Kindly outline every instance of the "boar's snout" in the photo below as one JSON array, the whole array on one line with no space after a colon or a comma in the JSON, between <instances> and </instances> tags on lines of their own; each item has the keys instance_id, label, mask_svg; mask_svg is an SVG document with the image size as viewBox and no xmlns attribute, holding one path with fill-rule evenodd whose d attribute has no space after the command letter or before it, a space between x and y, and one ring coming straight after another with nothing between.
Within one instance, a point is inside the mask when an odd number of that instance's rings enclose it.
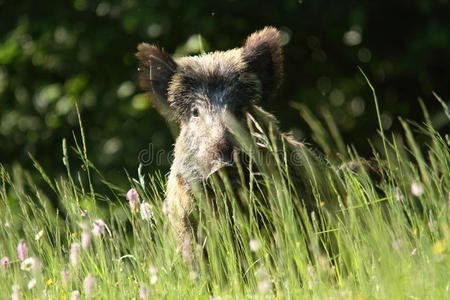
<instances>
[{"instance_id":1,"label":"boar's snout","mask_svg":"<svg viewBox=\"0 0 450 300\"><path fill-rule=\"evenodd\" d=\"M212 148L210 152L210 159L209 157L210 165L210 171L208 177L219 170L225 167L229 168L230 167L234 167L235 165L233 158L233 152L234 148L230 140L225 133L223 136L213 142Z\"/></svg>"}]
</instances>

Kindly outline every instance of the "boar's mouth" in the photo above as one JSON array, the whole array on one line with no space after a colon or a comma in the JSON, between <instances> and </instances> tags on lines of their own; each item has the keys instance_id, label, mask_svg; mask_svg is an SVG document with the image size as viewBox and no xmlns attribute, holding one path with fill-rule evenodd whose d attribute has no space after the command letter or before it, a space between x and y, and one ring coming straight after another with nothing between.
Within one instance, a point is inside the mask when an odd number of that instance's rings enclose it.
<instances>
[{"instance_id":1,"label":"boar's mouth","mask_svg":"<svg viewBox=\"0 0 450 300\"><path fill-rule=\"evenodd\" d=\"M220 184L224 184L224 179L223 175L227 177L229 182L232 186L233 188L237 186L239 182L239 171L237 167L234 163L228 162L224 163L223 163L219 166L217 166L211 170L211 171L207 176L205 180L206 184L210 186L212 177L217 177L215 178L219 179Z\"/></svg>"},{"instance_id":2,"label":"boar's mouth","mask_svg":"<svg viewBox=\"0 0 450 300\"><path fill-rule=\"evenodd\" d=\"M217 173L218 171L223 169L225 170L229 168L233 168L235 167L234 162L230 161L225 161L221 162L213 163L213 167L212 167L210 172L209 173L206 177L207 179L211 177L212 175Z\"/></svg>"}]
</instances>

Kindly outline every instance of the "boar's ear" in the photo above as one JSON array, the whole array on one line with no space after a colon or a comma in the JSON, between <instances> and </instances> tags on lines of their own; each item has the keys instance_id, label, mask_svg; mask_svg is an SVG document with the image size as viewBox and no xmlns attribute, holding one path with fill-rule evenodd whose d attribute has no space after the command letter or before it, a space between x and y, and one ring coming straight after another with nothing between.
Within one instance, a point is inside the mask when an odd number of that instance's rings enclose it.
<instances>
[{"instance_id":1,"label":"boar's ear","mask_svg":"<svg viewBox=\"0 0 450 300\"><path fill-rule=\"evenodd\" d=\"M265 28L254 33L247 38L242 50L243 59L248 64L248 71L256 74L262 85L262 100L267 101L279 85L282 77L282 65L283 59L279 31L273 27L265 27Z\"/></svg>"},{"instance_id":2,"label":"boar's ear","mask_svg":"<svg viewBox=\"0 0 450 300\"><path fill-rule=\"evenodd\" d=\"M139 75L140 87L147 92L155 108L165 117L171 117L171 115L168 100L168 89L170 81L176 70L177 65L169 55L155 46L144 43L141 43L138 47L138 52L135 54L139 61Z\"/></svg>"}]
</instances>

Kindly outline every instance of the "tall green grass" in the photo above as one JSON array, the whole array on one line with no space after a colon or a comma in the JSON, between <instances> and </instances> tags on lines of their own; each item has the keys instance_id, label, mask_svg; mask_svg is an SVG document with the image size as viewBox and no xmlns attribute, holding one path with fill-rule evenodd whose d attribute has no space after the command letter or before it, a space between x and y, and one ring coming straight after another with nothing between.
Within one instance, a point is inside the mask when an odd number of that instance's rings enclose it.
<instances>
[{"instance_id":1,"label":"tall green grass","mask_svg":"<svg viewBox=\"0 0 450 300\"><path fill-rule=\"evenodd\" d=\"M374 146L372 161L378 172L376 178L364 170L356 173L342 163L350 160L361 161L356 149L344 144L331 117L325 113L324 125L303 106L299 109L315 134L314 138L328 158L328 166L341 174L340 181L346 193L341 198L333 185L317 186L336 195L335 206L331 207L323 200L317 212L310 214L295 200L297 196L282 158L276 162L281 179L274 183L270 178L250 173L250 184L242 187L240 195L235 195L229 184L212 183L213 189L204 191L216 195L214 205L199 192L197 218L200 241L196 266L184 263L163 210L165 177L160 174L142 174L140 168L135 177L128 175L130 187L120 188L108 182L88 159L81 122L81 140L74 135L74 146L70 152L64 140L62 159L68 174L60 178L49 178L36 159L32 158L48 188L42 190L26 170L14 165L9 172L0 165L0 256L10 258L9 266L0 268L0 299L7 299L16 294L25 299L70 299L73 291L78 290L82 299L87 296L97 299L137 299L141 297L175 299L193 298L208 299L213 296L224 299L248 298L329 299L444 299L449 297L450 282L449 233L450 167L449 136L440 134L434 129L424 107L425 121L422 125L400 119L404 132L390 137L381 134L381 147ZM153 217L142 219L142 212L132 212L125 196L128 188L136 188L142 202L149 203ZM23 238L28 248L27 256L34 258L38 265L32 270L22 270L16 247ZM80 259L73 264L70 258L74 243L82 244L82 234L91 236L91 243L74 254ZM104 220L107 228L98 236L92 235L93 223L98 219ZM94 288L88 293L83 283L90 273L94 281ZM268 150L276 152L268 135L264 140ZM102 181L104 193L96 193L95 181ZM249 210L244 213L238 204L244 199ZM37 283L31 288L26 287L33 278ZM263 204L265 197L269 197L270 206Z\"/></svg>"}]
</instances>

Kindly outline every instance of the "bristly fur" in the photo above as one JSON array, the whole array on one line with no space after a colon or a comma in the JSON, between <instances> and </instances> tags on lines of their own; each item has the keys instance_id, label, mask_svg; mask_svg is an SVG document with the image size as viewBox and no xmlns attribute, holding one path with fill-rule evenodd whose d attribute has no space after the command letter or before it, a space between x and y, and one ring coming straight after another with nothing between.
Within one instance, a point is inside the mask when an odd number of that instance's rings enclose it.
<instances>
[{"instance_id":1,"label":"bristly fur","mask_svg":"<svg viewBox=\"0 0 450 300\"><path fill-rule=\"evenodd\" d=\"M245 104L257 101L261 98L261 87L257 76L247 72L247 66L242 57L242 49L233 49L225 52L214 52L198 56L188 57L184 57L177 60L178 68L177 72L173 77L168 92L168 103L180 121L186 120L186 116L189 116L189 112L194 105L199 105L198 101L206 103L209 107L218 106Z\"/></svg>"},{"instance_id":2,"label":"bristly fur","mask_svg":"<svg viewBox=\"0 0 450 300\"><path fill-rule=\"evenodd\" d=\"M313 191L309 185L318 161L313 153L304 145L295 141L278 131L276 119L257 105L266 103L279 85L282 75L282 52L279 32L274 27L267 27L247 37L243 47L225 51L221 51L190 57L183 57L175 60L155 46L140 44L136 55L140 63L140 78L141 86L150 96L156 108L167 118L174 118L180 126L180 134L176 140L174 158L167 184L166 199L169 220L177 235L180 250L187 261L192 260L195 225L189 221L195 206L194 187L206 182L211 175L224 168L235 168L241 158L235 156L235 152L244 155L236 133L230 126L230 119L240 129L240 135L250 135L249 115L262 129L257 135L272 134L276 136L274 142L281 150L285 145L288 154L298 151L300 162L289 171L308 209L314 207ZM268 163L266 168L270 178L276 178L276 168ZM259 152L269 152L258 143ZM321 179L314 178L315 183Z\"/></svg>"},{"instance_id":3,"label":"bristly fur","mask_svg":"<svg viewBox=\"0 0 450 300\"><path fill-rule=\"evenodd\" d=\"M156 46L145 43L138 44L138 52L135 54L139 61L139 81L141 89L147 92L150 99L151 99L154 106L159 112L169 118L170 113L166 103L168 86L169 88L169 83L177 68L176 64L168 54L164 51L159 49Z\"/></svg>"},{"instance_id":4,"label":"bristly fur","mask_svg":"<svg viewBox=\"0 0 450 300\"><path fill-rule=\"evenodd\" d=\"M273 27L266 27L262 30L254 33L248 37L243 47L243 58L248 65L248 69L249 71L257 74L263 86L263 99L267 101L279 85L283 74L282 66L283 62L283 58L279 31Z\"/></svg>"},{"instance_id":5,"label":"bristly fur","mask_svg":"<svg viewBox=\"0 0 450 300\"><path fill-rule=\"evenodd\" d=\"M279 31L272 27L265 27L263 30L256 32L248 37L243 47L223 52L219 51L198 56L186 57L174 60L162 50L155 46L144 43L140 44L136 56L139 61L140 87L147 92L155 108L167 118L172 118L178 121L182 121L187 112L191 109L192 97L210 99L210 95L204 93L213 93L218 86L226 87L221 96L225 96L224 100L228 98L239 99L256 103L260 102L266 103L279 85L282 77L282 65L283 59Z\"/></svg>"}]
</instances>

